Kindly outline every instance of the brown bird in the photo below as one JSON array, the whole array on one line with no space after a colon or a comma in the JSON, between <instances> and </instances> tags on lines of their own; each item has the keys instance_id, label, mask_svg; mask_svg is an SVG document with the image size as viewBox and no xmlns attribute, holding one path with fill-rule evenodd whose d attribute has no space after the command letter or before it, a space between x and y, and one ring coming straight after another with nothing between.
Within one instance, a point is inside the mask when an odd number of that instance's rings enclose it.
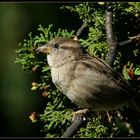
<instances>
[{"instance_id":1,"label":"brown bird","mask_svg":"<svg viewBox=\"0 0 140 140\"><path fill-rule=\"evenodd\" d=\"M79 42L65 37L58 37L51 40L45 45L37 49L37 52L46 54L48 63L51 69L51 76L53 82L60 91L64 94L73 102L82 108L84 108L77 113L85 113L90 110L95 111L104 111L115 110L126 106L140 112L140 105L139 94L135 93L135 92L131 87L122 77L119 73L115 71L107 64L102 60L85 52Z\"/></svg>"}]
</instances>

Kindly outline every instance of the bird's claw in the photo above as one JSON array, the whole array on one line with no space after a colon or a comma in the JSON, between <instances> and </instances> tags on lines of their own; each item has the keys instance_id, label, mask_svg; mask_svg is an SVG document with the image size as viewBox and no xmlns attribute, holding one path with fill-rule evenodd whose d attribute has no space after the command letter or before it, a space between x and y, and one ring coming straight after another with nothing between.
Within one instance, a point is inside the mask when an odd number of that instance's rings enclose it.
<instances>
[{"instance_id":1,"label":"bird's claw","mask_svg":"<svg viewBox=\"0 0 140 140\"><path fill-rule=\"evenodd\" d=\"M76 115L80 114L84 114L82 115L84 116L88 115L86 114L90 112L90 110L88 109L81 109L83 110L79 110L75 112L73 112L73 116L72 121L74 120ZM82 119L86 120L86 118L85 117Z\"/></svg>"}]
</instances>

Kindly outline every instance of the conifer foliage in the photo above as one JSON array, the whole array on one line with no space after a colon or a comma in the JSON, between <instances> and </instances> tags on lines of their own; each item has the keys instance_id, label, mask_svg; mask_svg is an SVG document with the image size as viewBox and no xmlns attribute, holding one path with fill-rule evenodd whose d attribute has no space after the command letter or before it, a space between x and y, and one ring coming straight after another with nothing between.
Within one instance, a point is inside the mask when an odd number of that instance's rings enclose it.
<instances>
[{"instance_id":1,"label":"conifer foliage","mask_svg":"<svg viewBox=\"0 0 140 140\"><path fill-rule=\"evenodd\" d=\"M118 45L117 49L116 56L113 66L113 68L123 74L124 78L130 82L136 89L138 91L140 91L140 86L139 82L140 78L140 37L134 37L139 35L140 27L140 2L101 2L87 3L81 2L83 3L77 3L73 6L66 6L60 7L60 11L66 9L70 12L74 12L79 15L79 19L84 22L86 19L87 23L88 35L84 38L79 37L79 40L86 51L90 53L91 55L95 55L105 60L106 56L108 52L108 45L106 40L105 23L105 18L107 4L112 7L113 15L113 30L115 35L118 42L122 42L126 40L134 39L135 40L125 46ZM19 48L20 49L16 50L17 55L16 62L22 65L22 70L34 73L36 77L36 81L32 81L31 92L41 93L42 98L46 98L46 109L44 110L44 114L38 114L33 112L30 117L31 121L37 123L39 121L43 122L44 126L41 131L45 132L46 137L61 137L66 130L71 124L72 117L72 113L74 110L78 110L78 107L74 104L61 93L55 87L51 80L50 69L47 63L46 56L40 56L36 54L36 49L40 46L46 43L51 39L57 36L62 36L67 37L74 38L76 31L71 31L64 29L59 29L55 32L52 31L54 25L50 25L47 27L43 27L39 24L38 33L35 37L30 32L26 39L25 39L19 43ZM123 117L122 119L117 111L110 111L112 117L111 121L108 121L108 113L104 112L93 112L87 120L87 123L73 136L84 138L115 137L140 136L138 127L140 127L140 114L131 110L125 108L120 110Z\"/></svg>"}]
</instances>

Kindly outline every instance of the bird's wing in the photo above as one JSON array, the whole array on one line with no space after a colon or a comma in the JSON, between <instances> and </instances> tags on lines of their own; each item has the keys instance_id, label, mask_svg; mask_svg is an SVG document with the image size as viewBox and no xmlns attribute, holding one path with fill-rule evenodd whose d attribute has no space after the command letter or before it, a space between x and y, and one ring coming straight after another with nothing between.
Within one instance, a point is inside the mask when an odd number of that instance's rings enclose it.
<instances>
[{"instance_id":1,"label":"bird's wing","mask_svg":"<svg viewBox=\"0 0 140 140\"><path fill-rule=\"evenodd\" d=\"M103 83L107 85L108 83L109 85L111 81L115 82L117 84L124 90L124 89L127 90L128 90L129 85L118 72L114 71L106 62L94 56L94 57L89 56L91 55L87 55L83 58L85 59L80 60L80 62L83 66L88 68L89 70L94 72L94 71L100 74L100 79L103 76L105 76L110 79L109 82ZM92 76L92 73L91 74Z\"/></svg>"},{"instance_id":2,"label":"bird's wing","mask_svg":"<svg viewBox=\"0 0 140 140\"><path fill-rule=\"evenodd\" d=\"M129 97L134 95L132 94L131 96L131 88L129 85L122 77L119 73L115 71L107 64L102 60L96 57L93 57L87 54L84 58L78 61L75 70L76 81L82 89L83 86L85 90L89 89L90 89L90 92L93 92L99 90L100 94L102 92L106 92L106 94L113 94L110 92L113 92L117 97L117 94L122 94L122 96L124 96ZM84 86L85 85L88 85L88 86L87 89L86 88L86 86L85 87ZM83 79L85 80L82 80Z\"/></svg>"},{"instance_id":3,"label":"bird's wing","mask_svg":"<svg viewBox=\"0 0 140 140\"><path fill-rule=\"evenodd\" d=\"M129 82L124 79L121 74L116 71L113 70L105 61L98 58L94 56L95 57L93 57L88 54L86 56L85 54L85 59L81 60L81 63L83 63L87 66L88 66L91 71L94 70L95 70L101 74L99 75L105 74L110 80L107 81L109 82L104 83L106 86L111 84L113 82L119 87L121 92L127 97L129 96L129 97L138 102L139 102L139 107L140 105L140 93L139 93L136 91L135 90L129 83Z\"/></svg>"}]
</instances>

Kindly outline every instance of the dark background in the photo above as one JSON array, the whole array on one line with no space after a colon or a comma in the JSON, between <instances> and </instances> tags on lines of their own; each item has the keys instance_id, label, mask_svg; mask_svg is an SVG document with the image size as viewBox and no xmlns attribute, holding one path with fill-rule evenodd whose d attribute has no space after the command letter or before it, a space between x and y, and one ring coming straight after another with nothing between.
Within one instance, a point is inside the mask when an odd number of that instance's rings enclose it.
<instances>
[{"instance_id":1,"label":"dark background","mask_svg":"<svg viewBox=\"0 0 140 140\"><path fill-rule=\"evenodd\" d=\"M45 106L45 99L37 94L31 92L31 82L34 76L30 73L22 71L21 65L15 64L15 60L18 56L15 52L18 48L18 43L23 41L24 39L28 38L28 33L31 32L35 35L37 35L37 28L40 23L43 27L47 27L50 23L54 25L54 31L59 28L68 29L69 31L73 30L77 30L80 26L82 22L78 19L78 15L69 11L64 10L60 10L60 6L65 5L74 5L75 3L32 3L15 3L17 2L8 3L0 2L0 137L40 137L45 135L40 132L43 125L38 123L31 123L29 118L30 114L34 111L41 113L43 113Z\"/></svg>"}]
</instances>

